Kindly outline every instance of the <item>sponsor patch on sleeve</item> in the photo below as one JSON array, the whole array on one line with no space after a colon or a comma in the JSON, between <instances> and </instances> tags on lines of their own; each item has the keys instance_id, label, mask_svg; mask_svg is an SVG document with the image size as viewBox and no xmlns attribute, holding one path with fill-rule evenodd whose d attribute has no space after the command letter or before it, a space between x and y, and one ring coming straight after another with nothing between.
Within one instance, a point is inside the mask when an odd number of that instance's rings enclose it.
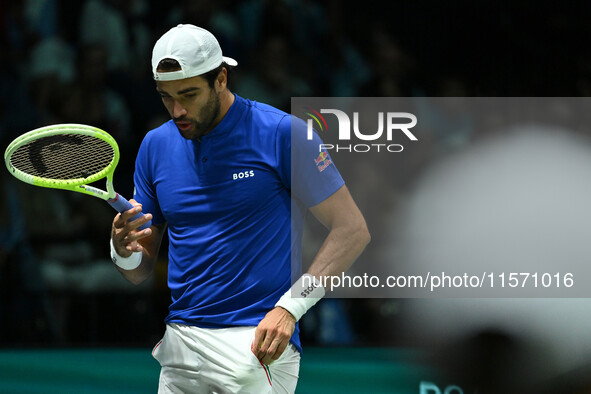
<instances>
[{"instance_id":1,"label":"sponsor patch on sleeve","mask_svg":"<svg viewBox=\"0 0 591 394\"><path fill-rule=\"evenodd\" d=\"M328 166L332 164L332 162L329 157L327 152L323 151L322 151L314 161L316 165L319 172L321 172L325 170Z\"/></svg>"}]
</instances>

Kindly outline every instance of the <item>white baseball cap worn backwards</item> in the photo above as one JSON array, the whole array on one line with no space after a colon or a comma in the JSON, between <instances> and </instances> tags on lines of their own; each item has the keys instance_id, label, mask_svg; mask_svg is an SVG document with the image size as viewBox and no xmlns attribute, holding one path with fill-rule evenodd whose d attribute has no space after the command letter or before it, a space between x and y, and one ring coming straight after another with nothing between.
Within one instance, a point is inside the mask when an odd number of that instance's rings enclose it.
<instances>
[{"instance_id":1,"label":"white baseball cap worn backwards","mask_svg":"<svg viewBox=\"0 0 591 394\"><path fill-rule=\"evenodd\" d=\"M218 42L214 35L202 28L188 24L180 24L168 31L157 41L153 49L152 56L152 67L154 80L167 81L183 79L201 75L210 71L221 65L223 61L230 66L235 66L238 64L236 60L228 57L222 56L222 51ZM165 58L175 59L181 67L181 70L169 72L157 72L158 63Z\"/></svg>"}]
</instances>

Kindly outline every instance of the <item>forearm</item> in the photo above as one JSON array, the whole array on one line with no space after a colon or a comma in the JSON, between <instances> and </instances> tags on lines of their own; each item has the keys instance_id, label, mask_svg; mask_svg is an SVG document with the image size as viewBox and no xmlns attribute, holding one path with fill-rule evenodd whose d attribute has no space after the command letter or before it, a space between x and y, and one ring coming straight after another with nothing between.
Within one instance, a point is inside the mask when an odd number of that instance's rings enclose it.
<instances>
[{"instance_id":1,"label":"forearm","mask_svg":"<svg viewBox=\"0 0 591 394\"><path fill-rule=\"evenodd\" d=\"M348 270L363 251L370 241L370 235L364 221L360 220L348 225L332 228L315 257L307 273L314 275L318 278L339 275Z\"/></svg>"},{"instance_id":2,"label":"forearm","mask_svg":"<svg viewBox=\"0 0 591 394\"><path fill-rule=\"evenodd\" d=\"M157 260L162 239L165 229L165 225L154 225L150 227L151 233L150 235L137 241L130 249L121 250L121 254L128 256L134 253L141 253L141 259L139 265L133 269L115 264L120 273L129 281L134 284L139 284L143 282L151 276L154 270ZM119 257L122 255L115 251Z\"/></svg>"},{"instance_id":3,"label":"forearm","mask_svg":"<svg viewBox=\"0 0 591 394\"><path fill-rule=\"evenodd\" d=\"M329 198L311 209L316 218L330 230L307 273L296 281L292 286L278 301L275 308L266 315L257 328L253 347L253 351L262 362L268 362L278 358L283 351L291 336L296 322L325 295L325 291L321 282L322 277L338 275L347 270L360 255L371 239L363 216L353 201L346 187L343 187Z\"/></svg>"},{"instance_id":4,"label":"forearm","mask_svg":"<svg viewBox=\"0 0 591 394\"><path fill-rule=\"evenodd\" d=\"M326 294L323 286L324 278L340 274L346 271L360 255L371 239L362 215L355 211L352 220L348 220L334 224L306 274L298 279L286 293L279 300L276 305L287 310L298 320L315 304Z\"/></svg>"},{"instance_id":5,"label":"forearm","mask_svg":"<svg viewBox=\"0 0 591 394\"><path fill-rule=\"evenodd\" d=\"M149 228L139 231L136 229L141 225L152 219L152 215L148 213L139 219L132 222L128 222L129 218L141 211L141 207L133 200L134 208L116 216L113 222L111 234L111 257L116 267L125 279L134 284L140 284L150 277L155 267L160 246L166 226L166 224L160 224L156 225L152 224Z\"/></svg>"},{"instance_id":6,"label":"forearm","mask_svg":"<svg viewBox=\"0 0 591 394\"><path fill-rule=\"evenodd\" d=\"M150 256L145 252L137 252L142 253L142 257L140 265L137 268L128 270L122 268L116 264L115 265L118 270L122 275L126 279L130 282L136 285L143 283L146 280L152 275L156 262L156 256Z\"/></svg>"}]
</instances>

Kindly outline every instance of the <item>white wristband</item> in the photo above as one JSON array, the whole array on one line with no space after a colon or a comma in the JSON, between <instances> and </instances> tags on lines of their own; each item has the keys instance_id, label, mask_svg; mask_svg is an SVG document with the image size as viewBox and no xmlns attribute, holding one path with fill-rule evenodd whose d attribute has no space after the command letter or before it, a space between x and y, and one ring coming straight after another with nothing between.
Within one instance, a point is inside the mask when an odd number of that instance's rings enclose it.
<instances>
[{"instance_id":1,"label":"white wristband","mask_svg":"<svg viewBox=\"0 0 591 394\"><path fill-rule=\"evenodd\" d=\"M294 284L279 300L275 305L283 308L290 312L296 319L296 321L299 321L301 317L325 295L325 290L320 280L314 276L306 273L299 278Z\"/></svg>"},{"instance_id":2,"label":"white wristband","mask_svg":"<svg viewBox=\"0 0 591 394\"><path fill-rule=\"evenodd\" d=\"M121 268L125 270L132 270L136 268L140 265L142 258L142 252L133 252L131 256L127 257L123 257L118 254L117 253L114 247L112 239L110 241L110 252L111 258L114 264Z\"/></svg>"}]
</instances>

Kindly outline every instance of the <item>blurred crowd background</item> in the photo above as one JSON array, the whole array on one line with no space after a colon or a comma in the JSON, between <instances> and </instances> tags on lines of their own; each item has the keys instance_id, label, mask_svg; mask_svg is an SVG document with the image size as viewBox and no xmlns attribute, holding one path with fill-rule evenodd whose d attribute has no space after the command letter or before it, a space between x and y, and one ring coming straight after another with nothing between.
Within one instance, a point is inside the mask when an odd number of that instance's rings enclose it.
<instances>
[{"instance_id":1,"label":"blurred crowd background","mask_svg":"<svg viewBox=\"0 0 591 394\"><path fill-rule=\"evenodd\" d=\"M302 96L353 97L588 96L591 92L591 52L587 51L591 31L588 6L570 3L489 1L473 2L392 1L244 0L195 1L115 0L10 0L0 3L0 140L3 148L16 136L37 127L57 123L84 123L104 128L119 141L122 158L116 173L115 187L123 195L132 196L133 161L144 133L169 119L154 88L150 67L151 48L158 37L177 23L193 23L214 32L226 54L240 63L230 76L230 89L240 95L290 111L290 98ZM165 249L155 277L137 288L122 280L108 259L109 232L114 212L102 201L73 193L41 189L19 183L5 171L0 174L0 346L89 346L102 345L151 346L162 336L169 297L166 285ZM403 340L396 333L402 305L394 300L378 299L325 300L301 322L305 344L334 345L400 345ZM400 161L387 186L376 178L375 189L357 197L376 211L369 224L375 238L383 234L380 219L397 209L396 200L434 157L469 144L479 136L460 127L447 127L445 131L421 137L422 146ZM367 177L372 171L357 170L359 177Z\"/></svg>"}]
</instances>

